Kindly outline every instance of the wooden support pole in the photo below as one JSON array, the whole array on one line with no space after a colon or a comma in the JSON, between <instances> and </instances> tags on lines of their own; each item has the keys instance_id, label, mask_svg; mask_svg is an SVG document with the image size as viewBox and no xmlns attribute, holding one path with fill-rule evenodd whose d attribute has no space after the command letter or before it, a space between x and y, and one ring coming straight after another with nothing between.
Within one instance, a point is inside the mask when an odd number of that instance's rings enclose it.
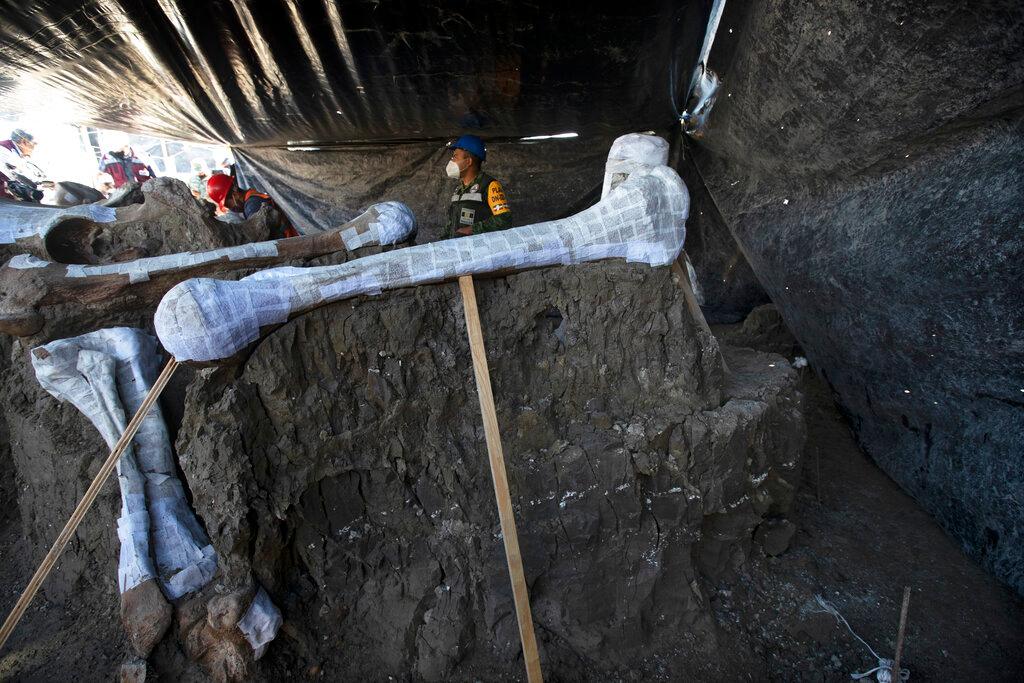
<instances>
[{"instance_id":1,"label":"wooden support pole","mask_svg":"<svg viewBox=\"0 0 1024 683\"><path fill-rule=\"evenodd\" d=\"M711 334L710 328L697 301L690 283L688 270L685 264L687 259L685 251L681 251L679 256L671 265L672 272L676 275L679 285L682 289L687 306L693 318L706 334Z\"/></svg>"},{"instance_id":2,"label":"wooden support pole","mask_svg":"<svg viewBox=\"0 0 1024 683\"><path fill-rule=\"evenodd\" d=\"M900 666L910 599L911 589L907 585L904 589L900 619L898 629L892 673L892 679L893 683L900 683Z\"/></svg>"},{"instance_id":3,"label":"wooden support pole","mask_svg":"<svg viewBox=\"0 0 1024 683\"><path fill-rule=\"evenodd\" d=\"M483 420L486 442L508 569L510 576L528 681L532 683L542 683L542 677L527 589L508 483L496 413L472 275L459 278L478 394Z\"/></svg>"},{"instance_id":4,"label":"wooden support pole","mask_svg":"<svg viewBox=\"0 0 1024 683\"><path fill-rule=\"evenodd\" d=\"M75 532L111 473L115 469L118 459L131 442L143 420L164 389L179 363L171 357L120 438L116 443L86 492L10 613L0 628L0 648L1 650L40 587L51 571L66 545Z\"/></svg>"}]
</instances>

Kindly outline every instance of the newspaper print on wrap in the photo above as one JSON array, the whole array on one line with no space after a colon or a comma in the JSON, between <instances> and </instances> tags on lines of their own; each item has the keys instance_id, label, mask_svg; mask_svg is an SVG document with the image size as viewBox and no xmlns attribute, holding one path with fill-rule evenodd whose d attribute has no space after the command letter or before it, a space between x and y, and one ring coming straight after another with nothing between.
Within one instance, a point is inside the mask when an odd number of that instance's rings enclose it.
<instances>
[{"instance_id":1,"label":"newspaper print on wrap","mask_svg":"<svg viewBox=\"0 0 1024 683\"><path fill-rule=\"evenodd\" d=\"M269 644L276 636L283 622L282 616L279 609L273 603L263 586L259 586L257 591L250 605L238 623L238 627L253 649L255 659L260 659L265 652Z\"/></svg>"},{"instance_id":2,"label":"newspaper print on wrap","mask_svg":"<svg viewBox=\"0 0 1024 683\"><path fill-rule=\"evenodd\" d=\"M278 240L265 241L198 252L185 252L144 258L131 261L96 265L66 265L65 276L75 278L105 275L127 275L130 283L149 281L153 275L222 260L234 261L253 258L266 258L278 256ZM358 247L393 244L405 240L416 231L416 220L410 208L400 202L383 202L371 206L362 214L349 222L355 226L340 229L343 242L350 252ZM25 253L14 257L7 263L10 267L19 269L40 268L52 263ZM357 227L364 227L363 233L357 234Z\"/></svg>"},{"instance_id":3,"label":"newspaper print on wrap","mask_svg":"<svg viewBox=\"0 0 1024 683\"><path fill-rule=\"evenodd\" d=\"M235 282L198 277L178 284L164 296L156 311L155 326L163 346L180 361L211 361L229 357L258 339L261 327L285 322L292 314L326 303L361 295L372 295L390 289L454 279L461 275L617 258L659 266L671 264L682 248L689 207L688 191L678 175L667 166L638 163L628 176L597 204L569 218L501 231L422 245L362 258L339 265L316 268L278 268L261 271Z\"/></svg>"},{"instance_id":4,"label":"newspaper print on wrap","mask_svg":"<svg viewBox=\"0 0 1024 683\"><path fill-rule=\"evenodd\" d=\"M402 202L389 201L372 205L366 212L349 222L353 226L342 230L341 235L346 248L351 251L361 247L376 245L386 246L403 241L415 233L417 227L415 217L410 208Z\"/></svg>"},{"instance_id":5,"label":"newspaper print on wrap","mask_svg":"<svg viewBox=\"0 0 1024 683\"><path fill-rule=\"evenodd\" d=\"M122 497L122 514L118 522L118 534L122 543L119 564L119 586L122 593L150 578L156 578L170 600L205 587L216 571L216 556L212 545L189 507L177 475L171 443L159 404L155 404L142 422L135 438L117 464ZM72 402L98 429L109 447L113 447L126 427L128 415L134 415L148 394L160 366L159 346L154 338L134 328L110 328L68 339L57 340L32 351L32 363L41 386L59 400Z\"/></svg>"}]
</instances>

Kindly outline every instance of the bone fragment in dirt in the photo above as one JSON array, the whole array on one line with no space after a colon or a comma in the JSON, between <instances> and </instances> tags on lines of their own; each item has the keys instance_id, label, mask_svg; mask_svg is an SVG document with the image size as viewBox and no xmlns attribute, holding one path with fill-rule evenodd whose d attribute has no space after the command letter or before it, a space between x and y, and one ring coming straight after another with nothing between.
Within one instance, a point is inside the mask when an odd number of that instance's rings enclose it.
<instances>
[{"instance_id":1,"label":"bone fragment in dirt","mask_svg":"<svg viewBox=\"0 0 1024 683\"><path fill-rule=\"evenodd\" d=\"M195 604L184 604L179 624L185 636L185 649L188 656L202 664L212 678L219 681L243 681L253 679L253 663L262 656L282 625L282 616L261 585L251 585L245 588L218 595L205 602L205 609Z\"/></svg>"},{"instance_id":2,"label":"bone fragment in dirt","mask_svg":"<svg viewBox=\"0 0 1024 683\"><path fill-rule=\"evenodd\" d=\"M90 319L101 321L112 312L151 307L174 285L186 279L198 276L271 266L292 260L313 258L341 251L376 245L391 245L408 239L416 231L415 219L408 207L398 202L384 202L372 206L356 218L333 230L307 236L228 247L202 252L187 252L103 265L68 265L49 262L27 255L17 255L0 269L0 332L23 337L39 333L49 323L60 323L47 316L50 307L67 304L88 309ZM65 319L69 314L63 308L56 318Z\"/></svg>"},{"instance_id":3,"label":"bone fragment in dirt","mask_svg":"<svg viewBox=\"0 0 1024 683\"><path fill-rule=\"evenodd\" d=\"M136 651L144 658L167 631L172 613L165 597L175 599L205 586L216 572L216 556L208 538L189 507L177 476L170 439L158 404L145 417L134 440L117 464L123 511L117 525L121 546L118 575L122 601L121 616ZM109 446L115 444L126 427L125 410L136 413L150 389L160 361L156 340L138 329L112 328L69 339L58 340L32 350L32 363L41 386L59 400L71 402L95 425Z\"/></svg>"},{"instance_id":4,"label":"bone fragment in dirt","mask_svg":"<svg viewBox=\"0 0 1024 683\"><path fill-rule=\"evenodd\" d=\"M259 338L263 328L284 322L291 316L329 302L402 287L453 280L463 275L619 258L658 266L671 264L683 246L689 199L685 185L670 167L644 164L650 156L646 151L633 165L617 164L621 172L609 193L597 204L569 218L497 232L422 245L321 268L278 268L259 272L235 282L204 278L184 281L170 290L159 304L155 318L156 330L165 348L181 361L214 361L229 358ZM628 146L615 150L626 162L630 154Z\"/></svg>"}]
</instances>

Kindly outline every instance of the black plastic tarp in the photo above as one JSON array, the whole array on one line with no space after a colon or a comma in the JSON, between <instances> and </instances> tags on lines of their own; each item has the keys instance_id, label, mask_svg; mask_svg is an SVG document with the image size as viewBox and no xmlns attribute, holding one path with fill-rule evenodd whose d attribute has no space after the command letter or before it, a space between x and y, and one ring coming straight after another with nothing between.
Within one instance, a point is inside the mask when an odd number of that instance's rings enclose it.
<instances>
[{"instance_id":1,"label":"black plastic tarp","mask_svg":"<svg viewBox=\"0 0 1024 683\"><path fill-rule=\"evenodd\" d=\"M562 3L534 2L412 2L280 0L151 0L143 3L120 0L5 2L0 23L0 89L5 109L28 111L61 103L76 122L241 146L302 144L346 141L444 138L467 129L495 138L571 131L592 136L667 125L674 113L669 96L670 71L675 64L678 84L686 85L703 37L709 2ZM18 88L19 79L45 88Z\"/></svg>"},{"instance_id":2,"label":"black plastic tarp","mask_svg":"<svg viewBox=\"0 0 1024 683\"><path fill-rule=\"evenodd\" d=\"M149 0L83 0L4 4L0 33L0 108L16 114L60 110L69 121L191 140L216 141L232 145L252 183L274 195L301 228L324 228L375 201L397 199L410 202L428 233L442 213L442 143L466 131L484 136L493 152L487 169L506 182L518 223L563 215L600 182L600 166L611 138L625 132L669 128L682 102L672 103L671 93L685 90L704 36L711 1L615 3L467 2L403 2L308 0ZM579 138L520 146L521 137L571 132Z\"/></svg>"},{"instance_id":3,"label":"black plastic tarp","mask_svg":"<svg viewBox=\"0 0 1024 683\"><path fill-rule=\"evenodd\" d=\"M283 147L236 150L244 181L258 187L273 188L277 200L299 228L306 232L336 225L357 215L368 205L382 199L402 201L411 207L417 218L420 241L431 241L440 237L454 181L445 176L443 167L451 154L438 142L416 142L400 144L354 146L310 151L290 151ZM608 145L591 138L527 143L489 143L486 171L503 182L516 225L553 219L587 207L599 197Z\"/></svg>"}]
</instances>

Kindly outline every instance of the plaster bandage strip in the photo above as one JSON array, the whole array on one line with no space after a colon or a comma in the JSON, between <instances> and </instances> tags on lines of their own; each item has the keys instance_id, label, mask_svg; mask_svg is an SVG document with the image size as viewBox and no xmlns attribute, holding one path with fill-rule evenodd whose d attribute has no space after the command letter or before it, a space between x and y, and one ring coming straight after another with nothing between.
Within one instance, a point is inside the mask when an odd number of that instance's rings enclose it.
<instances>
[{"instance_id":1,"label":"plaster bandage strip","mask_svg":"<svg viewBox=\"0 0 1024 683\"><path fill-rule=\"evenodd\" d=\"M50 265L50 262L31 255L24 254L20 254L13 257L8 261L7 265L12 268L19 269L43 268Z\"/></svg>"},{"instance_id":2,"label":"plaster bandage strip","mask_svg":"<svg viewBox=\"0 0 1024 683\"><path fill-rule=\"evenodd\" d=\"M201 252L188 252L145 258L127 262L98 265L67 265L65 276L76 278L103 275L128 275L132 282L148 280L150 275L225 259L231 261L250 258L273 257L279 256L276 240L229 247Z\"/></svg>"},{"instance_id":3,"label":"plaster bandage strip","mask_svg":"<svg viewBox=\"0 0 1024 683\"><path fill-rule=\"evenodd\" d=\"M628 176L597 204L570 218L386 252L332 266L313 268L279 268L262 271L235 282L200 278L180 282L163 297L155 316L155 327L164 347L180 361L212 361L230 357L258 338L262 327L283 322L290 316L328 302L404 287L456 279L460 276L501 270L579 263L606 258L622 258L658 266L670 265L682 249L689 206L688 191L676 172L664 165L648 166L643 160L667 156L667 143L645 140L644 145L612 145L623 157L635 152L643 158L622 160L634 163Z\"/></svg>"},{"instance_id":4,"label":"plaster bandage strip","mask_svg":"<svg viewBox=\"0 0 1024 683\"><path fill-rule=\"evenodd\" d=\"M85 218L98 223L109 223L116 220L116 209L95 204L89 204L60 209L22 202L0 202L0 244L9 244L28 237L44 237L55 225L70 218Z\"/></svg>"},{"instance_id":5,"label":"plaster bandage strip","mask_svg":"<svg viewBox=\"0 0 1024 683\"><path fill-rule=\"evenodd\" d=\"M416 222L412 211L402 202L389 201L373 205L362 214L346 224L348 227L341 229L341 236L347 250L352 251L365 246L378 245L385 246L398 243L407 239L416 231Z\"/></svg>"},{"instance_id":6,"label":"plaster bandage strip","mask_svg":"<svg viewBox=\"0 0 1024 683\"><path fill-rule=\"evenodd\" d=\"M122 592L138 584L128 585L138 577L157 578L167 597L174 599L203 587L216 572L216 557L208 538L189 507L177 474L172 447L160 407L157 403L145 416L133 441L118 465L124 511L117 530L122 541L119 574ZM60 400L70 400L97 425L109 445L113 445L125 428L125 413L134 414L142 404L157 374L160 361L159 348L154 337L134 328L110 328L69 339L54 341L33 351L32 360L41 384ZM80 387L84 382L89 392Z\"/></svg>"},{"instance_id":7,"label":"plaster bandage strip","mask_svg":"<svg viewBox=\"0 0 1024 683\"><path fill-rule=\"evenodd\" d=\"M154 499L151 495L149 502L149 514L153 525L152 538L162 585L168 597L174 599L203 587L212 579L217 569L216 554L178 487L179 494ZM158 488L161 484L154 484L153 488Z\"/></svg>"},{"instance_id":8,"label":"plaster bandage strip","mask_svg":"<svg viewBox=\"0 0 1024 683\"><path fill-rule=\"evenodd\" d=\"M280 611L273 603L264 588L260 586L249 607L238 623L238 627L253 649L255 659L259 659L264 653L268 645L275 637L283 621Z\"/></svg>"},{"instance_id":9,"label":"plaster bandage strip","mask_svg":"<svg viewBox=\"0 0 1024 683\"><path fill-rule=\"evenodd\" d=\"M156 578L149 550L149 517L144 507L140 512L122 515L117 521L117 532L120 543L118 574L119 592L124 593L147 580Z\"/></svg>"},{"instance_id":10,"label":"plaster bandage strip","mask_svg":"<svg viewBox=\"0 0 1024 683\"><path fill-rule=\"evenodd\" d=\"M119 438L126 424L122 404L117 392L115 376L116 358L100 350L83 348L72 340L58 340L43 347L43 354L37 349L31 355L34 370L42 387L62 402L70 402L92 422L111 449ZM130 445L118 461L117 468L122 504L121 517L118 521L118 535L121 542L118 571L118 585L122 593L157 575L149 545L149 521L145 503L145 481L137 462L134 447Z\"/></svg>"}]
</instances>

